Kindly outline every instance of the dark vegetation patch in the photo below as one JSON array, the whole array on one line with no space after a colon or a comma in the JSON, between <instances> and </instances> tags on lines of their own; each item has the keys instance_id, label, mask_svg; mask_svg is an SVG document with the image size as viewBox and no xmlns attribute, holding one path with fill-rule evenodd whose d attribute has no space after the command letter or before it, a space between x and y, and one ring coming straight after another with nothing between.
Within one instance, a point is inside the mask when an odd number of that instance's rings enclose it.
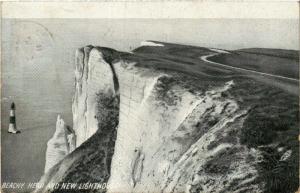
<instances>
[{"instance_id":1,"label":"dark vegetation patch","mask_svg":"<svg viewBox=\"0 0 300 193\"><path fill-rule=\"evenodd\" d=\"M239 103L240 108L252 107L245 120L243 127L239 132L240 142L250 148L255 148L260 150L263 155L262 161L255 166L259 172L259 176L258 181L265 182L265 193L295 193L298 187L299 173L299 146L298 142L299 126L299 106L298 97L291 95L276 88L273 88L258 82L242 80L233 88L231 93L234 98L240 98ZM293 150L291 155L286 161L279 161L286 150ZM278 151L279 148L285 149L282 151Z\"/></svg>"},{"instance_id":2,"label":"dark vegetation patch","mask_svg":"<svg viewBox=\"0 0 300 193\"><path fill-rule=\"evenodd\" d=\"M299 183L298 179L299 177L298 170L299 172L299 154L297 144L293 144L295 145L291 147L292 152L291 157L286 160L280 160L284 152L279 152L275 149L266 147L266 148L261 149L263 153L263 161L258 165L258 169L261 173L259 180L266 182L265 191L267 193L294 193L298 189Z\"/></svg>"},{"instance_id":3,"label":"dark vegetation patch","mask_svg":"<svg viewBox=\"0 0 300 193\"><path fill-rule=\"evenodd\" d=\"M249 103L253 106L246 119L243 128L240 133L241 143L245 144L249 147L257 147L263 145L267 145L273 143L281 143L289 139L293 141L296 140L298 133L298 106L297 97L287 96L285 93L281 92L281 94L276 95L268 94L260 95L259 99L255 97L253 98L249 97L242 102Z\"/></svg>"},{"instance_id":4,"label":"dark vegetation patch","mask_svg":"<svg viewBox=\"0 0 300 193\"><path fill-rule=\"evenodd\" d=\"M117 127L118 123L119 109L119 100L117 96L111 96L114 94L109 94L101 92L97 94L97 112L96 117L98 121L98 131L96 132L100 132L103 133L107 131Z\"/></svg>"},{"instance_id":5,"label":"dark vegetation patch","mask_svg":"<svg viewBox=\"0 0 300 193\"><path fill-rule=\"evenodd\" d=\"M160 105L174 106L175 105L179 102L181 101L181 99L175 92L172 88L173 86L177 85L177 83L176 78L163 76L158 79L158 82L156 88L157 95L156 93L156 98Z\"/></svg>"},{"instance_id":6,"label":"dark vegetation patch","mask_svg":"<svg viewBox=\"0 0 300 193\"><path fill-rule=\"evenodd\" d=\"M117 127L119 122L119 97L115 96L108 96L104 93L98 93L97 96L97 109L98 109L96 117L98 122L98 131L96 132L100 132L100 134L106 135L106 133L110 133L109 137L109 141L107 143L107 170L110 171L111 162L114 151L116 136L117 131L116 130Z\"/></svg>"},{"instance_id":7,"label":"dark vegetation patch","mask_svg":"<svg viewBox=\"0 0 300 193\"><path fill-rule=\"evenodd\" d=\"M275 131L279 129L283 126L279 123L276 125L273 119L268 116L259 114L260 113L254 110L250 112L250 113L246 119L243 130L242 130L240 139L242 144L246 144L250 147L256 147L260 145L266 145L272 143L275 138L277 137L277 132Z\"/></svg>"},{"instance_id":8,"label":"dark vegetation patch","mask_svg":"<svg viewBox=\"0 0 300 193\"><path fill-rule=\"evenodd\" d=\"M150 58L155 58L156 60L160 59L159 60L166 63L178 64L193 65L197 65L195 64L199 63L199 58L191 58L177 55L170 54L158 52L159 53L135 53L135 55L140 56L146 60L143 61L147 61Z\"/></svg>"},{"instance_id":9,"label":"dark vegetation patch","mask_svg":"<svg viewBox=\"0 0 300 193\"><path fill-rule=\"evenodd\" d=\"M211 160L207 161L205 165L203 166L205 173L212 175L225 175L231 172L231 163L234 162L238 162L240 158L238 157L238 153L239 149L237 148L226 148L225 150L221 151L214 156Z\"/></svg>"}]
</instances>

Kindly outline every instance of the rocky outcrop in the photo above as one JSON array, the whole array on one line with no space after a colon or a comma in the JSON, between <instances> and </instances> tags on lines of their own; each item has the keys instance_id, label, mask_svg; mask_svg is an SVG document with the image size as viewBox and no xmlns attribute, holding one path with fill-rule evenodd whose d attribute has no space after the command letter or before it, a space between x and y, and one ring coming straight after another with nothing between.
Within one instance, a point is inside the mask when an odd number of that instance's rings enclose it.
<instances>
[{"instance_id":1,"label":"rocky outcrop","mask_svg":"<svg viewBox=\"0 0 300 193\"><path fill-rule=\"evenodd\" d=\"M71 152L75 149L76 145L75 135L71 128L66 125L62 118L58 114L56 125L56 129L54 134L52 138L48 141L47 146L46 154L45 173L56 164L64 158Z\"/></svg>"},{"instance_id":2,"label":"rocky outcrop","mask_svg":"<svg viewBox=\"0 0 300 193\"><path fill-rule=\"evenodd\" d=\"M201 60L201 56L214 53L213 49L154 42L145 44L131 53L119 52L108 48L88 46L76 51L75 94L73 100L73 124L76 137L76 149L48 171L40 180L46 187L36 192L66 192L63 186L55 189L46 186L52 183L107 183L107 188L83 190L78 187L66 190L68 192L185 192L194 193L203 192L207 193L280 192L284 189L292 192L296 188L298 147L297 143L298 103L297 97L233 70L215 67ZM278 184L281 178L284 183ZM285 181L282 176L290 180Z\"/></svg>"}]
</instances>

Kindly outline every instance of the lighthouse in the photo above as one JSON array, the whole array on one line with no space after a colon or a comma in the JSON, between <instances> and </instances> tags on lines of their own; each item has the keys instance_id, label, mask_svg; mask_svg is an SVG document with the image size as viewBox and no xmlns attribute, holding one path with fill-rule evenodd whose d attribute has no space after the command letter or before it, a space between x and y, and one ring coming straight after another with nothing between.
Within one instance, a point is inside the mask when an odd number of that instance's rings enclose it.
<instances>
[{"instance_id":1,"label":"lighthouse","mask_svg":"<svg viewBox=\"0 0 300 193\"><path fill-rule=\"evenodd\" d=\"M15 110L15 106L14 101L11 105L10 116L10 121L8 131L8 133L16 134L21 132L18 130L17 129L16 123Z\"/></svg>"}]
</instances>

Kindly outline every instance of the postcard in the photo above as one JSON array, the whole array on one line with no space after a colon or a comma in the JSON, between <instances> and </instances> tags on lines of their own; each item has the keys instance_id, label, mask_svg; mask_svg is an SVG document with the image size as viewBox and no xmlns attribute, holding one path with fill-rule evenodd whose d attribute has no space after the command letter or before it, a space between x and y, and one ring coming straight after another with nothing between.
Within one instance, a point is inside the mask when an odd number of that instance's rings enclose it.
<instances>
[{"instance_id":1,"label":"postcard","mask_svg":"<svg viewBox=\"0 0 300 193\"><path fill-rule=\"evenodd\" d=\"M299 185L299 4L293 1L119 1L37 2L2 2L1 35L1 193L104 193L296 193Z\"/></svg>"}]
</instances>

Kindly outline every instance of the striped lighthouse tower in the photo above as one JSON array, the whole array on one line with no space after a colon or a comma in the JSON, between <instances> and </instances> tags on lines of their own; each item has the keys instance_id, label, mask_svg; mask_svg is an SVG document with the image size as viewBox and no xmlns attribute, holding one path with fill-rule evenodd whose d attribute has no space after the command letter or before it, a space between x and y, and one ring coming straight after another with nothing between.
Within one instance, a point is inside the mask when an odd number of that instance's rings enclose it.
<instances>
[{"instance_id":1,"label":"striped lighthouse tower","mask_svg":"<svg viewBox=\"0 0 300 193\"><path fill-rule=\"evenodd\" d=\"M14 101L11 105L10 116L10 121L8 131L8 133L14 133L12 134L20 133L19 129L18 131L17 128L16 123L15 110L15 106Z\"/></svg>"}]
</instances>

